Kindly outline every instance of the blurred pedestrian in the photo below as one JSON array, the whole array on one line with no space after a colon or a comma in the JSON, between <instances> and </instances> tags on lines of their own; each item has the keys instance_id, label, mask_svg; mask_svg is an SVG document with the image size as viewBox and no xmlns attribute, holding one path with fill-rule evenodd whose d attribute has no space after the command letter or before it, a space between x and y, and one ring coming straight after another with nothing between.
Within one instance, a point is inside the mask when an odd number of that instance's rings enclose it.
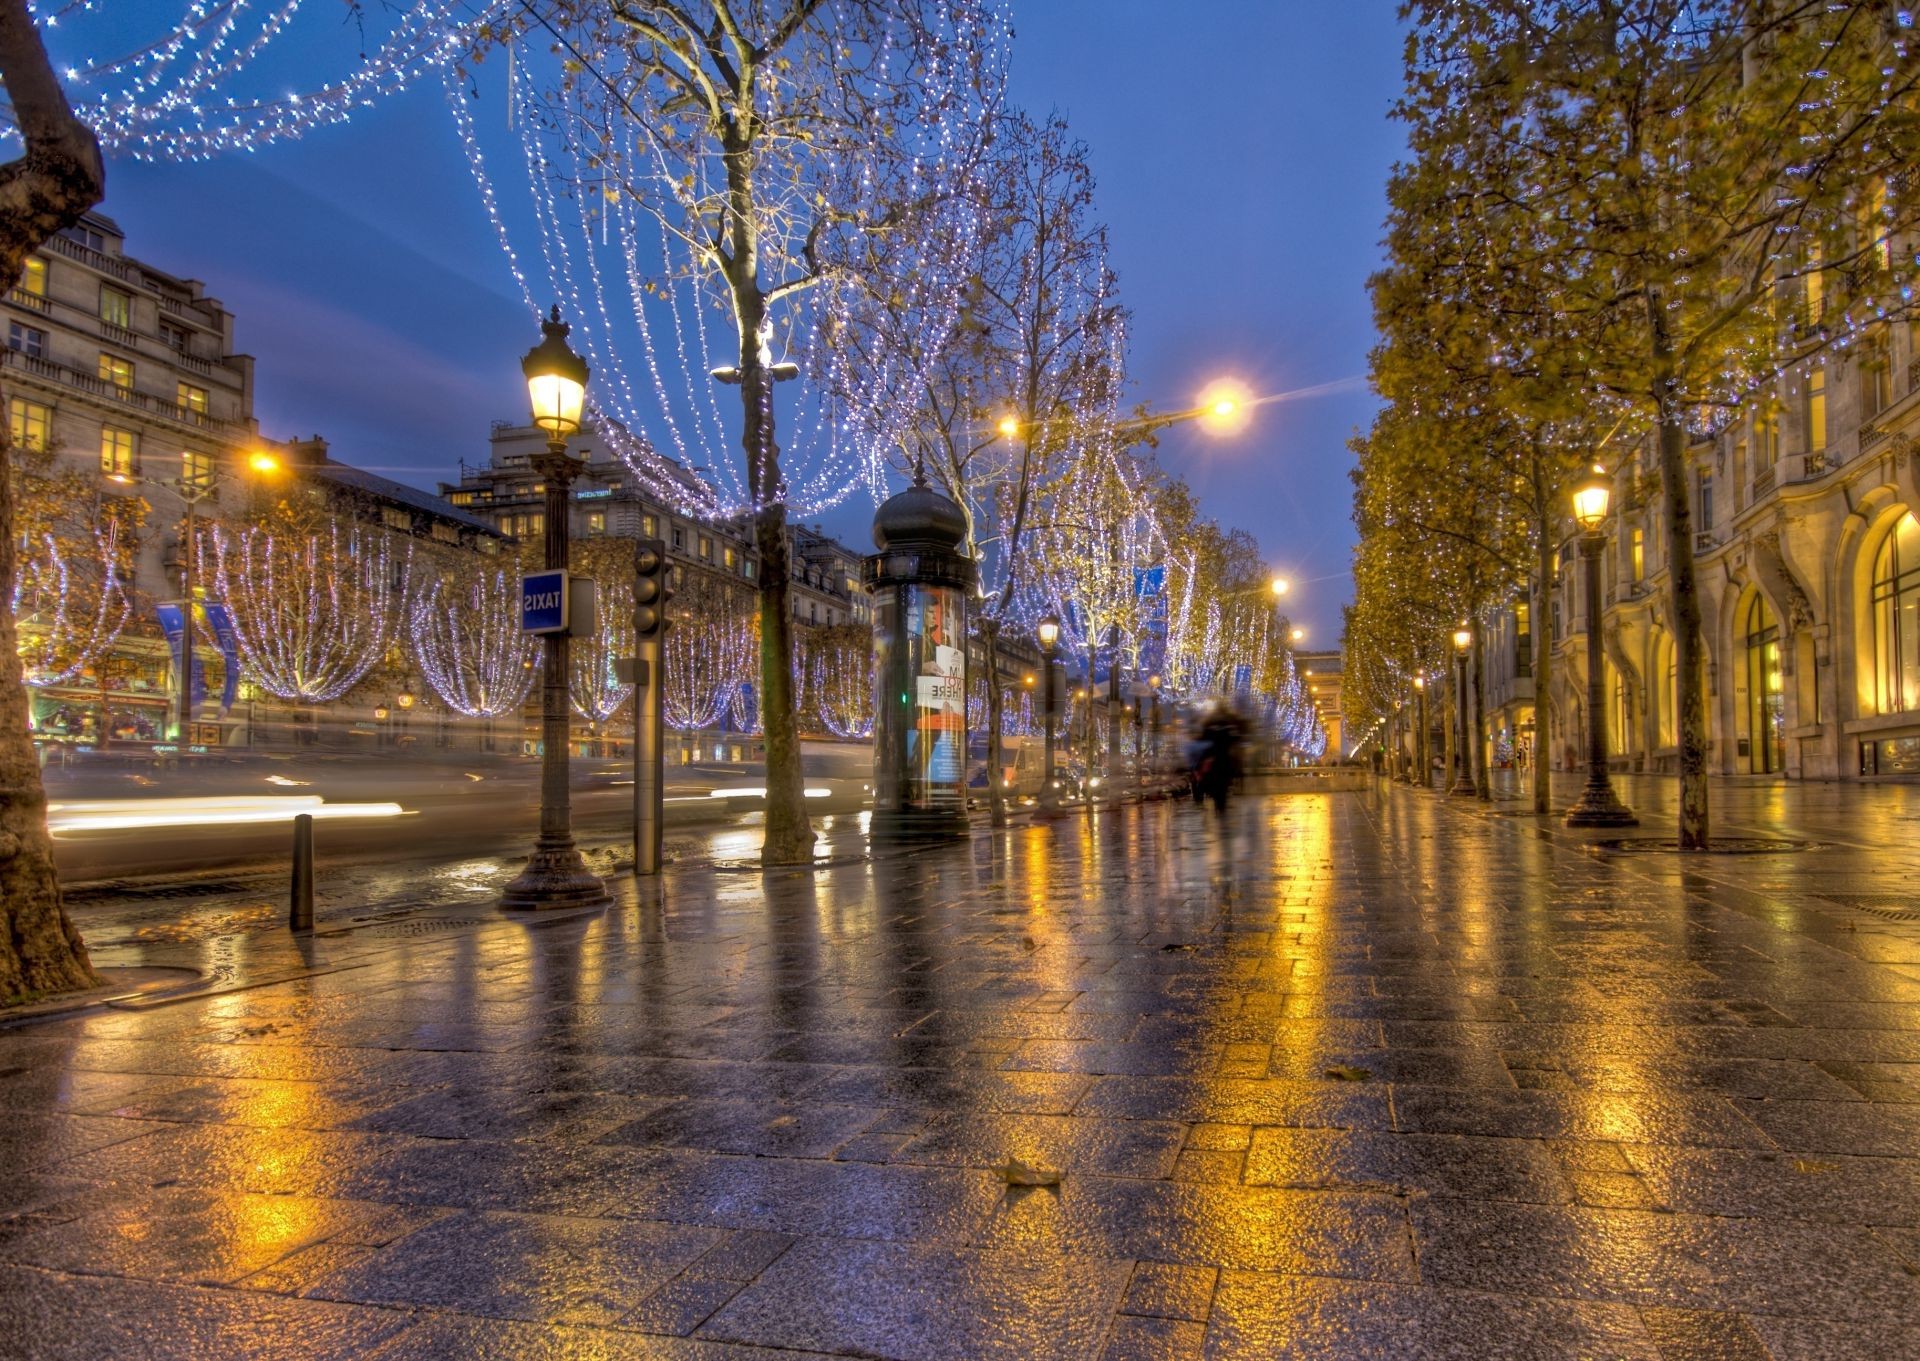
<instances>
[{"instance_id":1,"label":"blurred pedestrian","mask_svg":"<svg viewBox=\"0 0 1920 1361\"><path fill-rule=\"evenodd\" d=\"M1216 701L1204 718L1198 733L1199 756L1196 784L1198 796L1211 799L1217 813L1225 813L1228 797L1241 772L1242 749L1247 731L1245 723L1223 699Z\"/></svg>"}]
</instances>

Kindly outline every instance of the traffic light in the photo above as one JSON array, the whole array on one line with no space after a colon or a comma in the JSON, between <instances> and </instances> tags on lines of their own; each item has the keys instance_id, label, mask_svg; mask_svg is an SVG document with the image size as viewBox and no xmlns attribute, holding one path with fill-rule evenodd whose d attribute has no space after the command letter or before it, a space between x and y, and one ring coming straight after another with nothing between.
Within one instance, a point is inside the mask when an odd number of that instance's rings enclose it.
<instances>
[{"instance_id":1,"label":"traffic light","mask_svg":"<svg viewBox=\"0 0 1920 1361\"><path fill-rule=\"evenodd\" d=\"M670 567L663 542L655 539L637 541L635 555L635 629L637 639L644 641L657 638L665 632L666 607L674 593L669 581Z\"/></svg>"}]
</instances>

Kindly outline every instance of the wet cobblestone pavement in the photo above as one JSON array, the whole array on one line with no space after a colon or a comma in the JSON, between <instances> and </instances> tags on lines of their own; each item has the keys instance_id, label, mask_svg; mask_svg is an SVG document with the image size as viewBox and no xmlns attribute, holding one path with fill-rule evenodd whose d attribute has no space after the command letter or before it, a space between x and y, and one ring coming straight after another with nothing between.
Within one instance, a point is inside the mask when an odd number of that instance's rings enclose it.
<instances>
[{"instance_id":1,"label":"wet cobblestone pavement","mask_svg":"<svg viewBox=\"0 0 1920 1361\"><path fill-rule=\"evenodd\" d=\"M1895 1358L1920 1351L1920 788L1717 789L1727 831L1792 848L1694 857L1605 849L1516 813L1384 785L1375 792L1248 799L1222 824L1193 806L1148 805L815 872L675 871L662 904L631 892L607 914L525 922L473 908L439 926L399 923L297 941L262 929L199 946L225 990L0 1030L0 1356L789 1359L814 1353L919 1358ZM1628 782L1647 839L1663 835L1661 786ZM171 946L127 944L123 960L166 963Z\"/></svg>"}]
</instances>

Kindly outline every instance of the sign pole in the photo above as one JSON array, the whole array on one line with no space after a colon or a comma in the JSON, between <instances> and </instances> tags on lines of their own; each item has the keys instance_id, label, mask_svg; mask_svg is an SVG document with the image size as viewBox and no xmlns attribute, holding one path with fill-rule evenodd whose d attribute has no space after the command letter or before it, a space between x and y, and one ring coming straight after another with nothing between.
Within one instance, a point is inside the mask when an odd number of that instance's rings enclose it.
<instances>
[{"instance_id":1,"label":"sign pole","mask_svg":"<svg viewBox=\"0 0 1920 1361\"><path fill-rule=\"evenodd\" d=\"M634 867L637 876L656 876L662 871L664 794L663 745L664 633L667 627L666 602L671 597L665 543L658 540L643 540L636 544L634 708Z\"/></svg>"}]
</instances>

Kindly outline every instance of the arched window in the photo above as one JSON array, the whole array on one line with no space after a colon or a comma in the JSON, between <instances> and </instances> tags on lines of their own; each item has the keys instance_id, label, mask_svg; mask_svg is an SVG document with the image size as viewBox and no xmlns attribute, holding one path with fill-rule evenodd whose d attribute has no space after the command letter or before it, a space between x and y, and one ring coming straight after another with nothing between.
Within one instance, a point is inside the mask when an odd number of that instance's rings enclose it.
<instances>
[{"instance_id":1,"label":"arched window","mask_svg":"<svg viewBox=\"0 0 1920 1361\"><path fill-rule=\"evenodd\" d=\"M1876 711L1890 713L1920 709L1920 524L1910 512L1885 537L1875 558L1871 590L1871 607L1873 618Z\"/></svg>"},{"instance_id":2,"label":"arched window","mask_svg":"<svg viewBox=\"0 0 1920 1361\"><path fill-rule=\"evenodd\" d=\"M1750 770L1754 773L1772 773L1784 769L1784 711L1779 634L1776 620L1764 598L1756 591L1746 614L1744 634L1747 665L1750 749Z\"/></svg>"}]
</instances>

